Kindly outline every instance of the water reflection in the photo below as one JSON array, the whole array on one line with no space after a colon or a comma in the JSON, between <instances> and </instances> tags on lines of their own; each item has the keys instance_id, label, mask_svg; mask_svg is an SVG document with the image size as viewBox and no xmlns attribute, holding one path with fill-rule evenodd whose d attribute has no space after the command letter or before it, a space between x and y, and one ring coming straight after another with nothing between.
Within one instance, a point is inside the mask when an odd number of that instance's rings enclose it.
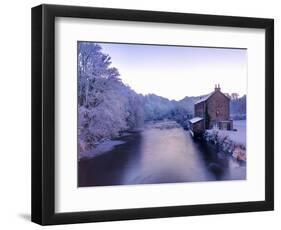
<instances>
[{"instance_id":1,"label":"water reflection","mask_svg":"<svg viewBox=\"0 0 281 230\"><path fill-rule=\"evenodd\" d=\"M126 143L115 147L113 150L92 159L84 159L79 162L78 173L79 186L99 186L129 184L140 184L163 183L227 180L245 179L246 173L246 167L235 161L232 157L205 143L193 140L189 134L177 125L171 125L171 121L167 127L167 123L158 125L149 125L142 131L122 138Z\"/></svg>"}]
</instances>

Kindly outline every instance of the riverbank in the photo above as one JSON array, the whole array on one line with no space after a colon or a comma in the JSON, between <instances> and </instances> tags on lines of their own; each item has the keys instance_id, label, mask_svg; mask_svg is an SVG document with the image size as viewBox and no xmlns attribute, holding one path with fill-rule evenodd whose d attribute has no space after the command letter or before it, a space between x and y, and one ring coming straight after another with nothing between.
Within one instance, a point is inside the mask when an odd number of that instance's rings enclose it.
<instances>
[{"instance_id":1,"label":"riverbank","mask_svg":"<svg viewBox=\"0 0 281 230\"><path fill-rule=\"evenodd\" d=\"M96 146L93 150L80 153L79 158L80 161L83 158L92 158L100 155L106 152L113 150L114 147L118 145L120 145L126 143L125 141L116 140L112 140L108 139L110 140L105 140L97 145Z\"/></svg>"},{"instance_id":2,"label":"riverbank","mask_svg":"<svg viewBox=\"0 0 281 230\"><path fill-rule=\"evenodd\" d=\"M112 150L117 146L120 145L124 144L128 141L125 139L135 133L140 132L143 130L141 129L135 129L137 130L132 130L120 133L120 134L118 137L110 139L103 139L98 142L94 143L94 147L91 150L87 151L80 151L78 158L79 160L83 159L96 157Z\"/></svg>"},{"instance_id":3,"label":"riverbank","mask_svg":"<svg viewBox=\"0 0 281 230\"><path fill-rule=\"evenodd\" d=\"M144 128L149 129L159 129L163 130L166 129L181 128L182 126L175 121L168 120L164 120L162 121L155 121L147 122L144 126Z\"/></svg>"},{"instance_id":4,"label":"riverbank","mask_svg":"<svg viewBox=\"0 0 281 230\"><path fill-rule=\"evenodd\" d=\"M234 121L234 127L235 131L231 131L215 129L207 130L203 136L204 140L218 146L222 149L222 151L226 152L232 155L237 160L246 162L246 120L241 120L243 121Z\"/></svg>"}]
</instances>

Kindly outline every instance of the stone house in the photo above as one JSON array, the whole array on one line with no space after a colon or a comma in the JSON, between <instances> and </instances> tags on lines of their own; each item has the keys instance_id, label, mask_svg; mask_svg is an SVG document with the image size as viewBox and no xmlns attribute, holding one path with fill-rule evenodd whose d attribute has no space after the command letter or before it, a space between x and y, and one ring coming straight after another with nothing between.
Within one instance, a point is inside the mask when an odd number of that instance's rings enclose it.
<instances>
[{"instance_id":1,"label":"stone house","mask_svg":"<svg viewBox=\"0 0 281 230\"><path fill-rule=\"evenodd\" d=\"M203 133L206 129L219 128L217 129L232 130L233 128L233 122L230 118L230 98L221 92L220 85L215 85L215 88L213 92L199 99L194 105L194 119L189 120L191 131L193 130L196 133Z\"/></svg>"}]
</instances>

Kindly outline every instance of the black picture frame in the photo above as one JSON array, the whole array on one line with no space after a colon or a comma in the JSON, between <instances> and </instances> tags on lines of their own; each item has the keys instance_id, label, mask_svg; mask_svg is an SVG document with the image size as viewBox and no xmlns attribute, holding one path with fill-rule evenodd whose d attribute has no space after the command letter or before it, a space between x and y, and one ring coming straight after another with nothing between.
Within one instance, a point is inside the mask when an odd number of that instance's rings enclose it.
<instances>
[{"instance_id":1,"label":"black picture frame","mask_svg":"<svg viewBox=\"0 0 281 230\"><path fill-rule=\"evenodd\" d=\"M41 5L32 8L32 210L32 221L42 225L65 224L91 222L123 220L149 218L155 218L215 214L260 211L274 210L274 204L274 23L273 19L239 17L178 13L102 8L53 5ZM265 93L265 121L266 125L265 132L265 201L193 205L174 206L170 207L142 208L116 210L63 213L55 213L55 45L55 17L121 20L130 21L164 23L220 26L250 28L260 28L265 29Z\"/></svg>"}]
</instances>

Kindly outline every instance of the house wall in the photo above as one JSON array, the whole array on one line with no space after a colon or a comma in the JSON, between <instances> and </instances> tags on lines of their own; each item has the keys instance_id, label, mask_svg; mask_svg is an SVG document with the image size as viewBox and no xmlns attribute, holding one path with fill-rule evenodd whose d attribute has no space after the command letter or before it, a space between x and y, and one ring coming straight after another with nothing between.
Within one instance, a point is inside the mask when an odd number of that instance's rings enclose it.
<instances>
[{"instance_id":1,"label":"house wall","mask_svg":"<svg viewBox=\"0 0 281 230\"><path fill-rule=\"evenodd\" d=\"M202 121L199 121L195 123L190 123L190 127L195 136L197 136L201 135L205 132L204 125L204 120L200 120Z\"/></svg>"},{"instance_id":2,"label":"house wall","mask_svg":"<svg viewBox=\"0 0 281 230\"><path fill-rule=\"evenodd\" d=\"M204 128L204 120L198 122L194 124L193 125L193 131L198 134L200 134L204 132L205 131Z\"/></svg>"},{"instance_id":3,"label":"house wall","mask_svg":"<svg viewBox=\"0 0 281 230\"><path fill-rule=\"evenodd\" d=\"M202 103L195 104L194 113L195 113L195 117L199 117L204 118L204 102L200 102Z\"/></svg>"},{"instance_id":4,"label":"house wall","mask_svg":"<svg viewBox=\"0 0 281 230\"><path fill-rule=\"evenodd\" d=\"M229 105L230 101L224 94L219 91L218 91L210 97L207 101L207 109L206 107L209 117L209 123L206 128L210 128L213 127L214 124L219 121L224 121L229 120Z\"/></svg>"}]
</instances>

